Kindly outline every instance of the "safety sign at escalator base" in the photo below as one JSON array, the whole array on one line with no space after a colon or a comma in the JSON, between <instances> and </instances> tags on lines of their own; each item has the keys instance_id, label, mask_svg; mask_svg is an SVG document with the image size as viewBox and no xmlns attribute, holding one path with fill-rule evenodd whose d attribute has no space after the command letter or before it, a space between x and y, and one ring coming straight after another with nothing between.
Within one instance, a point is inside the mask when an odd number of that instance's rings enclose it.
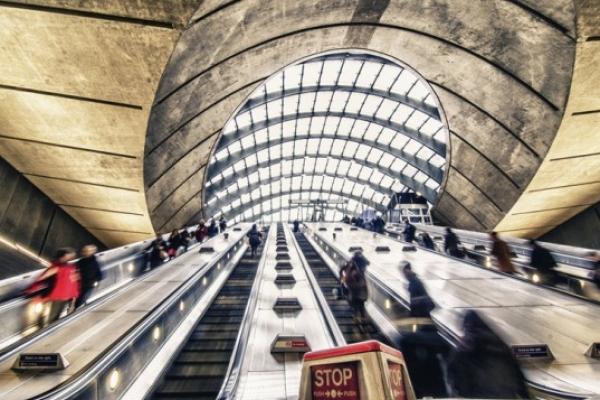
<instances>
[{"instance_id":1,"label":"safety sign at escalator base","mask_svg":"<svg viewBox=\"0 0 600 400\"><path fill-rule=\"evenodd\" d=\"M312 394L313 400L360 400L357 362L347 362L349 363L330 364L311 366L312 390Z\"/></svg>"}]
</instances>

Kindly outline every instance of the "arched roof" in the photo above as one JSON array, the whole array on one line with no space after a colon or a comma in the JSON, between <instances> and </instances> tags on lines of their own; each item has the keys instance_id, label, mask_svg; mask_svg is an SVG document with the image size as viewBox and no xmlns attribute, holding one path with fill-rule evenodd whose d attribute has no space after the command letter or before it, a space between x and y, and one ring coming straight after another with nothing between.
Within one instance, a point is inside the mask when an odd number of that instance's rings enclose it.
<instances>
[{"instance_id":1,"label":"arched roof","mask_svg":"<svg viewBox=\"0 0 600 400\"><path fill-rule=\"evenodd\" d=\"M358 50L317 55L293 64L276 73L257 88L224 126L206 171L204 199L205 215L212 216L222 213L229 219L260 218L274 207L251 208L257 213L244 214L244 203L262 201L263 197L272 201L289 193L296 193L299 200L323 200L334 194L350 197L368 208L384 211L393 193L410 190L423 193L431 203L436 204L438 191L443 181L448 132L437 98L427 82L407 66L378 55ZM288 215L292 205L280 210ZM356 206L346 212L353 213L358 211Z\"/></svg>"}]
</instances>

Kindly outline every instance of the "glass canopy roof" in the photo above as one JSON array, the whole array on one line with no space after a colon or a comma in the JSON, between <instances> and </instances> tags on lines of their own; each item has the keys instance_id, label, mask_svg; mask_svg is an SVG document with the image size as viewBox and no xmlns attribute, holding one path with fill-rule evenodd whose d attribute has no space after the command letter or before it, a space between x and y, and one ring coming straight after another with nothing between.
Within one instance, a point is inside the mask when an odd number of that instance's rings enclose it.
<instances>
[{"instance_id":1,"label":"glass canopy roof","mask_svg":"<svg viewBox=\"0 0 600 400\"><path fill-rule=\"evenodd\" d=\"M426 81L408 67L378 55L367 53L344 52L316 56L287 67L266 80L245 102L225 126L213 152L207 171L203 201L206 216L217 216L222 214L231 221L279 221L316 219L330 221L369 210L385 211L393 193L412 191L422 194L430 203L435 204L444 175L448 131L436 97Z\"/></svg>"}]
</instances>

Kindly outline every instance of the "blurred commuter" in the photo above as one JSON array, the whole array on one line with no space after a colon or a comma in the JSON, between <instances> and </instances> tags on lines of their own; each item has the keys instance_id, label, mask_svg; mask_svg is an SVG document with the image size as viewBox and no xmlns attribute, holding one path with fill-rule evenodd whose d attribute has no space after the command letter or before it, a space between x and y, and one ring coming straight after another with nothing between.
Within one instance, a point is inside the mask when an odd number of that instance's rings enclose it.
<instances>
[{"instance_id":1,"label":"blurred commuter","mask_svg":"<svg viewBox=\"0 0 600 400\"><path fill-rule=\"evenodd\" d=\"M187 252L192 239L191 235L187 228L183 228L180 233L181 237L181 244L183 248L184 246L184 252Z\"/></svg>"},{"instance_id":2,"label":"blurred commuter","mask_svg":"<svg viewBox=\"0 0 600 400\"><path fill-rule=\"evenodd\" d=\"M219 220L219 227L220 233L224 233L227 228L227 223L224 217L225 216L221 216Z\"/></svg>"},{"instance_id":3,"label":"blurred commuter","mask_svg":"<svg viewBox=\"0 0 600 400\"><path fill-rule=\"evenodd\" d=\"M507 244L502 240L498 236L496 232L490 232L490 238L493 243L492 247L491 254L496 258L499 270L505 273L511 274L515 273L515 269L512 263L510 250Z\"/></svg>"},{"instance_id":4,"label":"blurred commuter","mask_svg":"<svg viewBox=\"0 0 600 400\"><path fill-rule=\"evenodd\" d=\"M465 315L463 323L463 336L459 345L453 352L447 366L449 396L459 398L493 398L500 399L529 398L529 394L525 385L524 377L509 347L502 340L474 310L468 310Z\"/></svg>"},{"instance_id":5,"label":"blurred commuter","mask_svg":"<svg viewBox=\"0 0 600 400\"><path fill-rule=\"evenodd\" d=\"M80 293L75 303L75 308L79 308L85 304L94 288L99 284L103 278L102 271L96 257L97 247L94 245L86 245L81 250L80 254L81 258L77 261L77 267L80 278Z\"/></svg>"},{"instance_id":6,"label":"blurred commuter","mask_svg":"<svg viewBox=\"0 0 600 400\"><path fill-rule=\"evenodd\" d=\"M448 396L442 360L447 358L450 348L447 342L438 332L434 324L419 325L415 332L403 332L399 339L398 348L401 350L407 366L412 384L417 398L447 398Z\"/></svg>"},{"instance_id":7,"label":"blurred commuter","mask_svg":"<svg viewBox=\"0 0 600 400\"><path fill-rule=\"evenodd\" d=\"M257 255L257 250L261 243L262 234L258 231L257 226L255 223L250 230L247 235L251 249L251 256L254 257Z\"/></svg>"},{"instance_id":8,"label":"blurred commuter","mask_svg":"<svg viewBox=\"0 0 600 400\"><path fill-rule=\"evenodd\" d=\"M207 230L208 237L211 238L215 237L219 232L218 233L218 228L215 221L213 220L211 220Z\"/></svg>"},{"instance_id":9,"label":"blurred commuter","mask_svg":"<svg viewBox=\"0 0 600 400\"><path fill-rule=\"evenodd\" d=\"M74 250L70 248L64 248L57 251L54 260L51 264L36 280L27 291L28 295L35 298L33 301L41 301L44 305L47 311L47 317L44 322L44 313L40 313L38 324L41 328L57 320L65 309L68 309L79 296L80 292L80 280L77 267L69 262L75 258L76 254Z\"/></svg>"},{"instance_id":10,"label":"blurred commuter","mask_svg":"<svg viewBox=\"0 0 600 400\"><path fill-rule=\"evenodd\" d=\"M416 231L416 227L412 224L410 223L408 219L404 219L404 223L405 223L404 227L403 232L404 241L410 243L414 242Z\"/></svg>"},{"instance_id":11,"label":"blurred commuter","mask_svg":"<svg viewBox=\"0 0 600 400\"><path fill-rule=\"evenodd\" d=\"M150 264L150 268L153 269L161 265L168 256L167 251L167 245L160 234L157 234L156 238L145 250L147 253L147 262Z\"/></svg>"},{"instance_id":12,"label":"blurred commuter","mask_svg":"<svg viewBox=\"0 0 600 400\"><path fill-rule=\"evenodd\" d=\"M300 229L299 230L300 222L298 220L294 220L293 223L293 231L294 233L298 233Z\"/></svg>"},{"instance_id":13,"label":"blurred commuter","mask_svg":"<svg viewBox=\"0 0 600 400\"><path fill-rule=\"evenodd\" d=\"M593 272L590 272L589 276L593 281L599 290L600 288L600 253L596 252L592 252L588 255L592 263Z\"/></svg>"},{"instance_id":14,"label":"blurred commuter","mask_svg":"<svg viewBox=\"0 0 600 400\"><path fill-rule=\"evenodd\" d=\"M167 252L169 259L172 259L176 257L178 249L182 246L182 237L178 229L174 229L171 233L168 239Z\"/></svg>"},{"instance_id":15,"label":"blurred commuter","mask_svg":"<svg viewBox=\"0 0 600 400\"><path fill-rule=\"evenodd\" d=\"M382 234L384 233L385 226L385 222L380 214L378 213L376 217L373 219L372 224L372 228L374 232Z\"/></svg>"},{"instance_id":16,"label":"blurred commuter","mask_svg":"<svg viewBox=\"0 0 600 400\"><path fill-rule=\"evenodd\" d=\"M337 301L343 298L348 299L348 290L346 282L347 271L349 266L350 266L351 262L345 262L339 265L339 289L335 292Z\"/></svg>"},{"instance_id":17,"label":"blurred commuter","mask_svg":"<svg viewBox=\"0 0 600 400\"><path fill-rule=\"evenodd\" d=\"M434 250L434 243L430 235L426 232L422 232L420 235L420 239L421 245L425 248L430 250Z\"/></svg>"},{"instance_id":18,"label":"blurred commuter","mask_svg":"<svg viewBox=\"0 0 600 400\"><path fill-rule=\"evenodd\" d=\"M555 270L557 265L553 256L549 250L539 245L538 241L532 240L530 242L531 247L530 262L530 266L539 272L541 282L546 284L553 285L557 284L558 276Z\"/></svg>"},{"instance_id":19,"label":"blurred commuter","mask_svg":"<svg viewBox=\"0 0 600 400\"><path fill-rule=\"evenodd\" d=\"M435 304L429 295L422 282L413 270L410 263L405 262L402 267L403 273L408 282L408 290L410 298L410 317L426 318L430 318L430 312L435 308Z\"/></svg>"},{"instance_id":20,"label":"blurred commuter","mask_svg":"<svg viewBox=\"0 0 600 400\"><path fill-rule=\"evenodd\" d=\"M351 260L359 269L363 274L365 273L367 268L370 263L370 261L363 255L362 251L358 250L359 251L355 251L351 259Z\"/></svg>"},{"instance_id":21,"label":"blurred commuter","mask_svg":"<svg viewBox=\"0 0 600 400\"><path fill-rule=\"evenodd\" d=\"M342 221L343 223L350 224L351 222L351 220L349 216L348 215L344 215Z\"/></svg>"},{"instance_id":22,"label":"blurred commuter","mask_svg":"<svg viewBox=\"0 0 600 400\"><path fill-rule=\"evenodd\" d=\"M350 260L344 271L344 282L347 289L347 293L348 301L353 311L353 322L359 325L359 327L362 331L362 325L367 323L367 316L364 303L368 300L368 290L365 273L364 269L360 268L355 261Z\"/></svg>"},{"instance_id":23,"label":"blurred commuter","mask_svg":"<svg viewBox=\"0 0 600 400\"><path fill-rule=\"evenodd\" d=\"M444 252L449 255L453 257L459 258L463 258L464 256L463 252L459 248L460 241L455 233L448 227L447 227L445 231L444 238Z\"/></svg>"},{"instance_id":24,"label":"blurred commuter","mask_svg":"<svg viewBox=\"0 0 600 400\"><path fill-rule=\"evenodd\" d=\"M208 229L206 225L204 220L201 220L195 233L196 242L201 243L208 237Z\"/></svg>"}]
</instances>

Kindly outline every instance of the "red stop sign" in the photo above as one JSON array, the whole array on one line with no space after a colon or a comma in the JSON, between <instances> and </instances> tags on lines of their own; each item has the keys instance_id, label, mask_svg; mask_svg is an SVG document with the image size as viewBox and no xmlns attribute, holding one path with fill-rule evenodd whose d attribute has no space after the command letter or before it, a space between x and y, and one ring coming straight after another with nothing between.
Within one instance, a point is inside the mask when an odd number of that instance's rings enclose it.
<instances>
[{"instance_id":1,"label":"red stop sign","mask_svg":"<svg viewBox=\"0 0 600 400\"><path fill-rule=\"evenodd\" d=\"M406 400L406 394L405 390L403 372L402 365L388 360L388 367L390 375L390 382L391 386L392 396L394 400Z\"/></svg>"},{"instance_id":2,"label":"red stop sign","mask_svg":"<svg viewBox=\"0 0 600 400\"><path fill-rule=\"evenodd\" d=\"M313 400L360 400L357 362L348 362L335 364L317 365L311 367L312 391Z\"/></svg>"}]
</instances>

